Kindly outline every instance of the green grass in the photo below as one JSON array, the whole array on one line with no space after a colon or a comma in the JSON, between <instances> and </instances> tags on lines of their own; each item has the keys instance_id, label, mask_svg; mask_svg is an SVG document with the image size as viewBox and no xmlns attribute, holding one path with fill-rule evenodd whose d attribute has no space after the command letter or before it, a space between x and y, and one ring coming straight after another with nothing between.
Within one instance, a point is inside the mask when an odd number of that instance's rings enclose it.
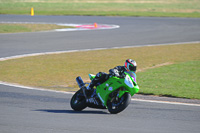
<instances>
[{"instance_id":1,"label":"green grass","mask_svg":"<svg viewBox=\"0 0 200 133\"><path fill-rule=\"evenodd\" d=\"M141 83L140 88L140 93L165 96L176 97L192 98L196 99L200 99L200 61L187 61L189 62L185 62L162 67L149 70L146 71L141 73L138 73L138 82Z\"/></svg>"},{"instance_id":2,"label":"green grass","mask_svg":"<svg viewBox=\"0 0 200 133\"><path fill-rule=\"evenodd\" d=\"M138 83L140 87L140 93L146 94L165 95L171 96L193 98L200 99L199 86L200 88L199 82L200 76L199 72L200 50L200 44L185 44L183 45L174 45L143 47L128 48L118 49L113 49L93 51L86 51L52 55L48 55L29 57L10 60L0 62L0 81L15 83L30 86L66 91L74 91L78 89L75 79L77 76L81 76L85 81L89 81L88 73L92 73L95 74L100 71L104 72L108 72L108 70L118 65L123 65L125 60L128 58L136 59L138 66L138 71L137 73Z\"/></svg>"},{"instance_id":3,"label":"green grass","mask_svg":"<svg viewBox=\"0 0 200 133\"><path fill-rule=\"evenodd\" d=\"M53 24L20 24L4 23L0 23L0 33L12 33L27 32L45 31L50 30L56 29L67 28L73 28L75 27L64 26L60 26Z\"/></svg>"},{"instance_id":4,"label":"green grass","mask_svg":"<svg viewBox=\"0 0 200 133\"><path fill-rule=\"evenodd\" d=\"M28 2L24 0L0 0L0 14L30 14L30 9L33 7L35 11L35 15L84 15L107 16L140 16L173 17L200 17L200 0L167 0L169 1L161 0L156 0L152 1L146 0L141 1L137 0L101 0L103 1L95 0L40 0L29 0Z\"/></svg>"},{"instance_id":5,"label":"green grass","mask_svg":"<svg viewBox=\"0 0 200 133\"><path fill-rule=\"evenodd\" d=\"M23 26L17 25L19 26L13 25L5 25L7 24L3 25L5 24L0 24L0 33L9 33L24 32L31 32L31 29L28 28Z\"/></svg>"}]
</instances>

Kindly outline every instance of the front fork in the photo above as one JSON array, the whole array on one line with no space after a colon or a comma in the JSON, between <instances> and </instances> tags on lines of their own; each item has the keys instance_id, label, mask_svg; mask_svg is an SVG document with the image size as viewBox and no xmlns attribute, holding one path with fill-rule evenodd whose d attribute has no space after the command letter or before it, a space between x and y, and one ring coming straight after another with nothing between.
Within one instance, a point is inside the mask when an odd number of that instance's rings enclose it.
<instances>
[{"instance_id":1,"label":"front fork","mask_svg":"<svg viewBox=\"0 0 200 133\"><path fill-rule=\"evenodd\" d=\"M127 89L121 88L118 93L118 97L120 98L127 92L129 91L125 90Z\"/></svg>"},{"instance_id":2,"label":"front fork","mask_svg":"<svg viewBox=\"0 0 200 133\"><path fill-rule=\"evenodd\" d=\"M116 100L116 101L122 97L126 92L128 92L126 89L122 88L119 89L115 91L116 92L111 93L109 97L110 97L109 100L111 101Z\"/></svg>"}]
</instances>

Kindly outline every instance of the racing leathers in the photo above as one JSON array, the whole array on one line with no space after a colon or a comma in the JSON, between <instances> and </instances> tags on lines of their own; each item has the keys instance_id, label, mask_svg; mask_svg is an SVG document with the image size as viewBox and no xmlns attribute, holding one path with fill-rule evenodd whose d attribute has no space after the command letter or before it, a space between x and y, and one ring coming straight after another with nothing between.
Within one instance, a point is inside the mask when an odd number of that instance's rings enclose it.
<instances>
[{"instance_id":1,"label":"racing leathers","mask_svg":"<svg viewBox=\"0 0 200 133\"><path fill-rule=\"evenodd\" d=\"M122 78L124 77L124 73L126 70L127 69L123 66L118 66L114 68L109 70L109 74L102 72L97 73L95 77L88 86L87 89L89 90L93 88L95 86L97 86L101 84L107 80L111 75L114 76Z\"/></svg>"}]
</instances>

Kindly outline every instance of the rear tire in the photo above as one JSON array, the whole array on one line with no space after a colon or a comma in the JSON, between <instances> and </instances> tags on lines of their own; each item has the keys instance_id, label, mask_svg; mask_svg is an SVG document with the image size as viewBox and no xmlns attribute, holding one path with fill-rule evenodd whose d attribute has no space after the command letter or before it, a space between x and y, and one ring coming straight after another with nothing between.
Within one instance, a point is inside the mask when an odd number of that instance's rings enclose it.
<instances>
[{"instance_id":1,"label":"rear tire","mask_svg":"<svg viewBox=\"0 0 200 133\"><path fill-rule=\"evenodd\" d=\"M76 111L80 111L86 108L87 107L86 100L83 94L82 90L80 90L76 92L72 97L70 103L72 109Z\"/></svg>"},{"instance_id":2,"label":"rear tire","mask_svg":"<svg viewBox=\"0 0 200 133\"><path fill-rule=\"evenodd\" d=\"M112 98L109 102L108 100L108 105L107 103L108 107L108 111L112 114L116 114L124 110L129 104L131 100L131 96L129 92L128 94L127 92L120 98L117 99L119 100L114 100L116 99L115 97L113 101Z\"/></svg>"}]
</instances>

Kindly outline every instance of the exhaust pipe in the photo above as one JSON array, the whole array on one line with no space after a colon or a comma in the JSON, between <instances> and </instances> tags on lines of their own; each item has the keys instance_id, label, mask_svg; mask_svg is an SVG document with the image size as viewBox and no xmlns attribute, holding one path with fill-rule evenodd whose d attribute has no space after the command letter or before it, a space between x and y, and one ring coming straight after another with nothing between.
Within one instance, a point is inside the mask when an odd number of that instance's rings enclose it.
<instances>
[{"instance_id":1,"label":"exhaust pipe","mask_svg":"<svg viewBox=\"0 0 200 133\"><path fill-rule=\"evenodd\" d=\"M79 75L76 79L77 84L78 82L79 88L83 88L81 87L85 86L85 84L80 76Z\"/></svg>"},{"instance_id":2,"label":"exhaust pipe","mask_svg":"<svg viewBox=\"0 0 200 133\"><path fill-rule=\"evenodd\" d=\"M86 94L86 89L85 84L80 76L79 75L76 79L76 81L78 84L80 89L82 89L84 97L86 98L86 102L88 98Z\"/></svg>"}]
</instances>

